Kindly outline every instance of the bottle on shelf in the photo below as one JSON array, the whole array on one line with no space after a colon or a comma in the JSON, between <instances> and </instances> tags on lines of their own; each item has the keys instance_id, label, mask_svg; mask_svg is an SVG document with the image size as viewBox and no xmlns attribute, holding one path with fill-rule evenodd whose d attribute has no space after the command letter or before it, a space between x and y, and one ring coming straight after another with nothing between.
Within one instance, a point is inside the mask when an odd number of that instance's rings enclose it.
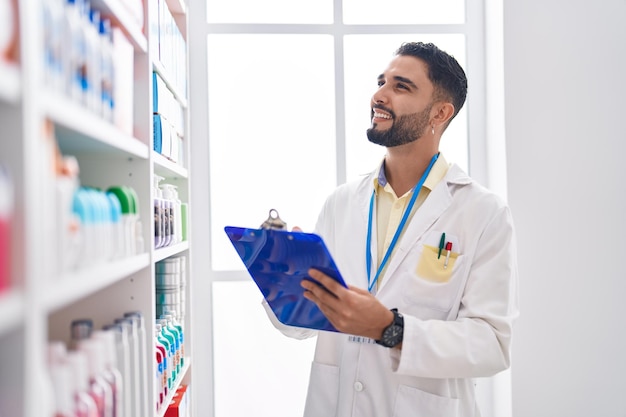
<instances>
[{"instance_id":1,"label":"bottle on shelf","mask_svg":"<svg viewBox=\"0 0 626 417\"><path fill-rule=\"evenodd\" d=\"M176 377L174 362L174 347L168 338L164 337L162 330L162 326L158 323L156 323L155 328L155 343L164 350L166 369L165 367L166 376L165 380L166 380L165 392L164 395L167 396L172 387Z\"/></svg>"},{"instance_id":2,"label":"bottle on shelf","mask_svg":"<svg viewBox=\"0 0 626 417\"><path fill-rule=\"evenodd\" d=\"M93 321L88 318L84 318L80 319L76 319L71 322L70 329L70 338L71 336L70 348L75 350L79 341L89 339L91 336L93 329Z\"/></svg>"},{"instance_id":3,"label":"bottle on shelf","mask_svg":"<svg viewBox=\"0 0 626 417\"><path fill-rule=\"evenodd\" d=\"M132 320L137 330L137 342L140 355L139 359L140 383L140 389L144 396L148 389L149 384L147 379L148 375L148 365L146 355L147 349L147 345L145 323L143 314L138 311L133 311L124 313L124 318ZM140 407L142 411L142 415L149 415L147 402L144 397L141 402Z\"/></svg>"},{"instance_id":4,"label":"bottle on shelf","mask_svg":"<svg viewBox=\"0 0 626 417\"><path fill-rule=\"evenodd\" d=\"M143 395L146 395L141 390L141 384L140 365L142 352L139 351L139 345L138 330L136 324L132 319L126 318L117 318L114 322L122 326L124 332L126 333L129 347L130 356L130 371L131 381L130 385L131 391L130 395L131 401L131 415L141 415L141 407Z\"/></svg>"},{"instance_id":5,"label":"bottle on shelf","mask_svg":"<svg viewBox=\"0 0 626 417\"><path fill-rule=\"evenodd\" d=\"M94 330L92 334L92 338L99 341L103 347L103 361L104 369L102 372L103 377L111 387L113 396L112 400L114 405L113 414L114 417L124 417L124 402L130 400L124 397L124 392L123 377L120 371L117 367L115 339L115 335L111 332L102 330Z\"/></svg>"},{"instance_id":6,"label":"bottle on shelf","mask_svg":"<svg viewBox=\"0 0 626 417\"><path fill-rule=\"evenodd\" d=\"M179 323L177 319L176 320L177 315L176 311L172 311L168 310L162 316L162 318L166 319L170 327L175 330L178 336L180 347L180 358L181 366L184 366L185 355L184 342L184 332L182 324Z\"/></svg>"},{"instance_id":7,"label":"bottle on shelf","mask_svg":"<svg viewBox=\"0 0 626 417\"><path fill-rule=\"evenodd\" d=\"M82 339L77 342L77 350L85 353L87 358L87 370L89 382L89 393L96 403L101 416L106 417L114 417L114 411L115 409L113 388L105 378L105 367L103 358L104 352L101 341L91 338L89 339Z\"/></svg>"},{"instance_id":8,"label":"bottle on shelf","mask_svg":"<svg viewBox=\"0 0 626 417\"><path fill-rule=\"evenodd\" d=\"M154 199L153 203L154 207L154 224L155 234L154 247L157 248L164 246L165 238L165 205L162 196L162 191L159 186L160 181L164 178L155 174L153 177L153 191Z\"/></svg>"},{"instance_id":9,"label":"bottle on shelf","mask_svg":"<svg viewBox=\"0 0 626 417\"><path fill-rule=\"evenodd\" d=\"M163 199L169 202L169 214L170 234L171 238L170 243L171 245L182 242L181 228L180 213L181 201L179 200L176 186L172 184L162 184L163 195Z\"/></svg>"},{"instance_id":10,"label":"bottle on shelf","mask_svg":"<svg viewBox=\"0 0 626 417\"><path fill-rule=\"evenodd\" d=\"M49 365L49 371L54 393L54 417L73 417L76 415L74 409L75 407L73 394L71 389L72 383L72 375L70 366L66 363L60 362Z\"/></svg>"},{"instance_id":11,"label":"bottle on shelf","mask_svg":"<svg viewBox=\"0 0 626 417\"><path fill-rule=\"evenodd\" d=\"M114 335L116 352L116 367L120 372L122 376L123 398L124 399L123 404L124 407L123 416L133 416L132 395L135 395L133 386L132 385L132 374L130 352L128 334L123 325L118 323L103 325L103 330Z\"/></svg>"},{"instance_id":12,"label":"bottle on shelf","mask_svg":"<svg viewBox=\"0 0 626 417\"><path fill-rule=\"evenodd\" d=\"M43 27L44 70L44 79L46 85L59 92L63 92L65 87L64 82L64 65L62 53L63 47L63 38L64 0L46 0L42 1Z\"/></svg>"},{"instance_id":13,"label":"bottle on shelf","mask_svg":"<svg viewBox=\"0 0 626 417\"><path fill-rule=\"evenodd\" d=\"M181 369L180 354L180 344L177 335L175 331L169 327L166 319L158 318L157 323L161 325L161 333L163 337L167 339L170 343L171 354L174 362L172 367L173 371L173 382L177 379Z\"/></svg>"},{"instance_id":14,"label":"bottle on shelf","mask_svg":"<svg viewBox=\"0 0 626 417\"><path fill-rule=\"evenodd\" d=\"M95 401L89 393L90 389L89 385L87 355L83 352L73 350L67 352L66 360L70 367L72 375L73 383L74 397L76 417L101 417L98 407Z\"/></svg>"},{"instance_id":15,"label":"bottle on shelf","mask_svg":"<svg viewBox=\"0 0 626 417\"><path fill-rule=\"evenodd\" d=\"M63 26L64 28L63 44L67 47L62 49L65 53L63 57L65 64L64 82L67 96L78 103L83 103L85 83L85 67L86 63L85 44L85 36L81 20L81 11L83 0L66 0Z\"/></svg>"},{"instance_id":16,"label":"bottle on shelf","mask_svg":"<svg viewBox=\"0 0 626 417\"><path fill-rule=\"evenodd\" d=\"M18 4L18 0L0 0L0 29L0 62L4 61L14 63L19 61L19 27Z\"/></svg>"},{"instance_id":17,"label":"bottle on shelf","mask_svg":"<svg viewBox=\"0 0 626 417\"><path fill-rule=\"evenodd\" d=\"M155 389L156 409L159 410L164 400L164 391L166 384L165 378L166 374L164 369L166 365L164 355L164 350L159 348L158 346L155 346L156 373L155 377L156 381L155 385Z\"/></svg>"},{"instance_id":18,"label":"bottle on shelf","mask_svg":"<svg viewBox=\"0 0 626 417\"><path fill-rule=\"evenodd\" d=\"M11 246L11 226L13 219L13 188L11 180L6 170L0 164L0 293L7 291L10 285L11 263L11 256L10 252Z\"/></svg>"},{"instance_id":19,"label":"bottle on shelf","mask_svg":"<svg viewBox=\"0 0 626 417\"><path fill-rule=\"evenodd\" d=\"M102 116L106 121L113 122L114 100L113 96L114 86L113 51L111 24L110 19L104 18L100 20L99 28L101 57L100 67L101 75L101 100Z\"/></svg>"}]
</instances>

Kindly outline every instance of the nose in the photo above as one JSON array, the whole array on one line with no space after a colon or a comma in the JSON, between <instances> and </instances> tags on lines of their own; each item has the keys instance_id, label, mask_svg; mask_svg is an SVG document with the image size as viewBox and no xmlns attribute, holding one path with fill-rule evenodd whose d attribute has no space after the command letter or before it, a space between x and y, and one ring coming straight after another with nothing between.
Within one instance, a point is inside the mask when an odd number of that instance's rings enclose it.
<instances>
[{"instance_id":1,"label":"nose","mask_svg":"<svg viewBox=\"0 0 626 417\"><path fill-rule=\"evenodd\" d=\"M385 92L384 85L381 85L375 92L372 97L372 104L383 104L387 102L387 97Z\"/></svg>"}]
</instances>

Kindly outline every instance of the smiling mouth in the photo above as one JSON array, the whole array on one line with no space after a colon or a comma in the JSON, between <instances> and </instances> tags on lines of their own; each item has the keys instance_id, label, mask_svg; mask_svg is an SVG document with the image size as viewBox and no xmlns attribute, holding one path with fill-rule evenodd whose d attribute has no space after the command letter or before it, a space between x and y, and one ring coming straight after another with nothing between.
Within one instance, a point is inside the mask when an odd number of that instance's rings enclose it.
<instances>
[{"instance_id":1,"label":"smiling mouth","mask_svg":"<svg viewBox=\"0 0 626 417\"><path fill-rule=\"evenodd\" d=\"M378 110L374 110L373 117L375 119L377 118L382 119L391 120L392 118L392 116L386 113L381 112Z\"/></svg>"},{"instance_id":2,"label":"smiling mouth","mask_svg":"<svg viewBox=\"0 0 626 417\"><path fill-rule=\"evenodd\" d=\"M386 121L390 121L394 119L393 114L392 112L384 110L377 106L375 106L372 110L372 117L371 122L372 120L373 127L376 127L377 123L382 123Z\"/></svg>"}]
</instances>

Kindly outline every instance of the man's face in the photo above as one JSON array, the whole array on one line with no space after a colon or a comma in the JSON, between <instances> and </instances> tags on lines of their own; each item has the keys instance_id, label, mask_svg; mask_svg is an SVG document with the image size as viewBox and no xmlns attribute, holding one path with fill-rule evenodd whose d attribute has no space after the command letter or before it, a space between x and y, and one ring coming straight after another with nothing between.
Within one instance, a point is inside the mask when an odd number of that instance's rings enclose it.
<instances>
[{"instance_id":1,"label":"man's face","mask_svg":"<svg viewBox=\"0 0 626 417\"><path fill-rule=\"evenodd\" d=\"M371 142L387 147L393 147L412 142L423 136L430 129L430 113L433 106L433 98L434 88L427 75L427 66L422 60L409 56L396 56L391 62L385 72L378 77L378 89L372 98L372 125L367 131L368 138Z\"/></svg>"}]
</instances>

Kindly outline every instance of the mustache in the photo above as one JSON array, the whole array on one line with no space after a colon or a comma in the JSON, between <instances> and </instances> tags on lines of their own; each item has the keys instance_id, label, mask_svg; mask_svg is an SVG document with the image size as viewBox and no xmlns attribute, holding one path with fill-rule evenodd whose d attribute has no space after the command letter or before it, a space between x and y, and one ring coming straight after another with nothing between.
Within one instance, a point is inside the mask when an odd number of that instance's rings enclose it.
<instances>
[{"instance_id":1,"label":"mustache","mask_svg":"<svg viewBox=\"0 0 626 417\"><path fill-rule=\"evenodd\" d=\"M376 104L372 106L371 114L373 118L374 111L375 109L379 109L384 111L391 115L393 119L396 119L395 111L394 113L391 109L385 107L385 106L378 104Z\"/></svg>"}]
</instances>

